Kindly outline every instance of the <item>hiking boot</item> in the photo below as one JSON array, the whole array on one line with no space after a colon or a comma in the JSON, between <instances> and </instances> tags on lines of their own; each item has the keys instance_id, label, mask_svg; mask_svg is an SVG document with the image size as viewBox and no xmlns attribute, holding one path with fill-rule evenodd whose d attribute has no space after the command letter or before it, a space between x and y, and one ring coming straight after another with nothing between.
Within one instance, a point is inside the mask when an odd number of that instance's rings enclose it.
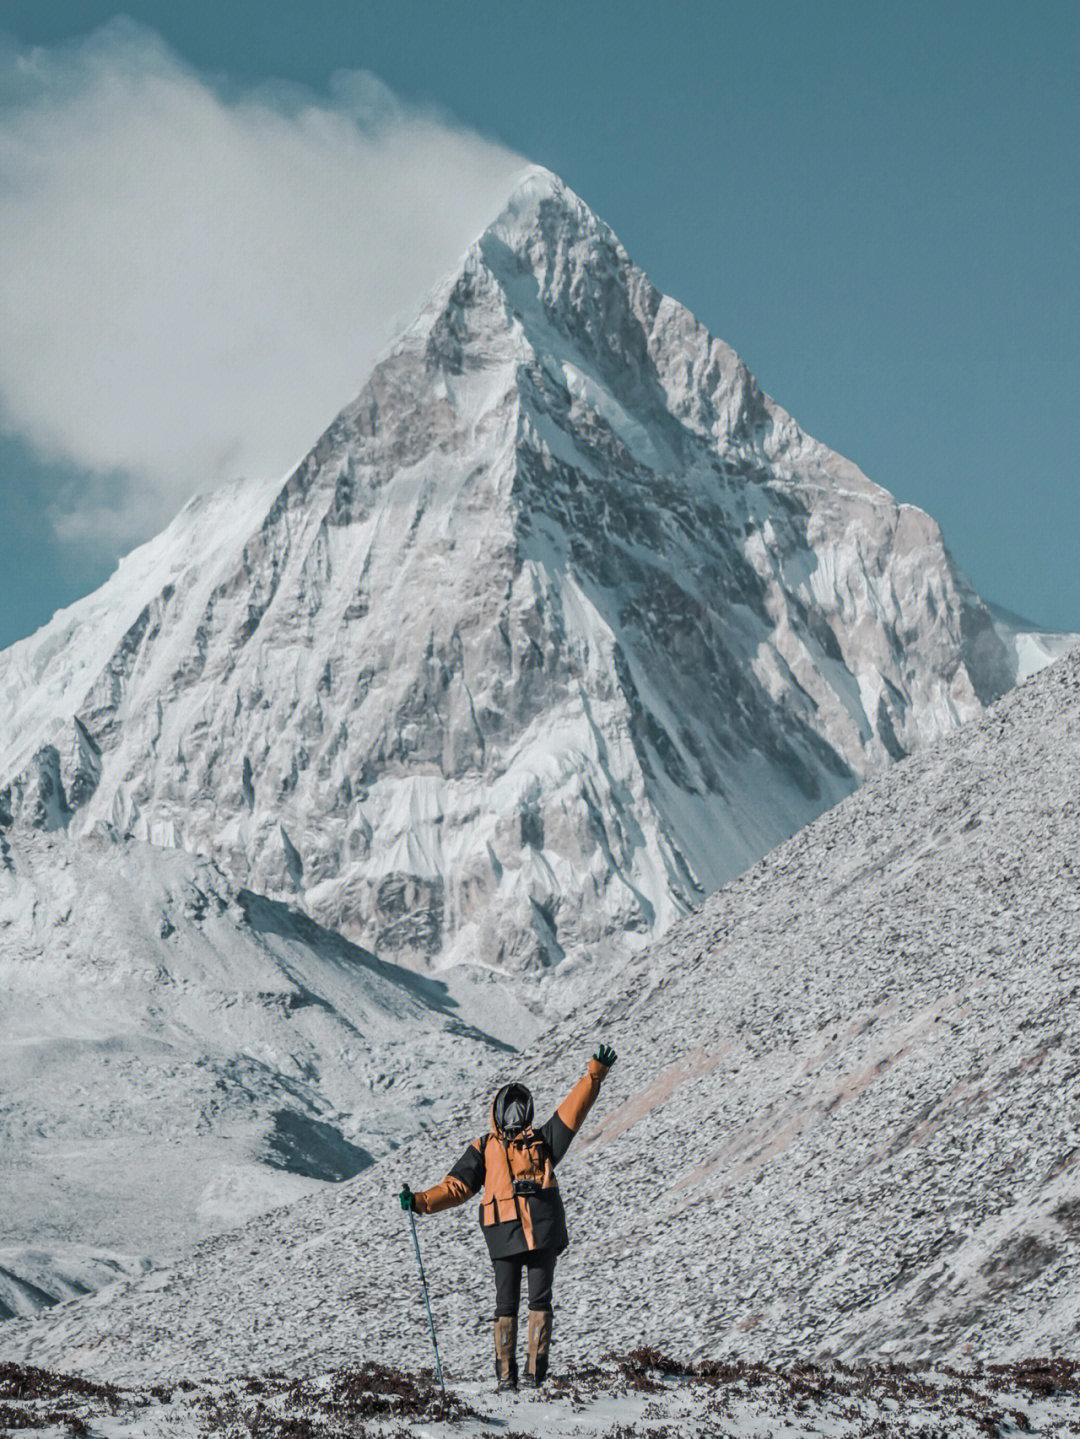
<instances>
[{"instance_id":1,"label":"hiking boot","mask_svg":"<svg viewBox=\"0 0 1080 1439\"><path fill-rule=\"evenodd\" d=\"M528 1332L528 1353L525 1385L530 1388L538 1388L546 1376L548 1368L548 1357L552 1328L552 1314L550 1310L530 1310Z\"/></svg>"},{"instance_id":2,"label":"hiking boot","mask_svg":"<svg viewBox=\"0 0 1080 1439\"><path fill-rule=\"evenodd\" d=\"M518 1375L516 1350L517 1334L517 1316L496 1316L494 1324L495 1368L498 1391L517 1389Z\"/></svg>"}]
</instances>

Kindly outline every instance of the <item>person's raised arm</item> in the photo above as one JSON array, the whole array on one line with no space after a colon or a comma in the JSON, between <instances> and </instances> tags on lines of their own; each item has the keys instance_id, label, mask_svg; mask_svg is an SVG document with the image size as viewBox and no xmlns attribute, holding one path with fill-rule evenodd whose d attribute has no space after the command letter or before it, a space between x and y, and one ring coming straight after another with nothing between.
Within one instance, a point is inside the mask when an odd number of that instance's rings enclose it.
<instances>
[{"instance_id":1,"label":"person's raised arm","mask_svg":"<svg viewBox=\"0 0 1080 1439\"><path fill-rule=\"evenodd\" d=\"M484 1166L482 1150L482 1141L478 1139L469 1146L444 1180L424 1191L413 1193L406 1184L399 1197L402 1208L423 1214L431 1214L463 1203L482 1186L484 1178Z\"/></svg>"},{"instance_id":2,"label":"person's raised arm","mask_svg":"<svg viewBox=\"0 0 1080 1439\"><path fill-rule=\"evenodd\" d=\"M599 1093L601 1084L617 1057L614 1048L602 1044L588 1064L586 1073L577 1083L559 1106L555 1113L539 1130L550 1152L554 1164L558 1163L565 1154Z\"/></svg>"}]
</instances>

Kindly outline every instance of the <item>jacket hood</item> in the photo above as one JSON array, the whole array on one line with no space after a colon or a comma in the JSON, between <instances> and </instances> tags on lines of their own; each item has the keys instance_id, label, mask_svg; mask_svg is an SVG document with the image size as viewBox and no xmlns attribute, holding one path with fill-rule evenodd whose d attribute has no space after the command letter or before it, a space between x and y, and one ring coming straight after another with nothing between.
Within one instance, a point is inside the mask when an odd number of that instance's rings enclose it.
<instances>
[{"instance_id":1,"label":"jacket hood","mask_svg":"<svg viewBox=\"0 0 1080 1439\"><path fill-rule=\"evenodd\" d=\"M516 1133L532 1124L534 1112L533 1098L530 1092L522 1083L516 1081L505 1085L497 1092L492 1103L491 1118L491 1129L495 1134Z\"/></svg>"}]
</instances>

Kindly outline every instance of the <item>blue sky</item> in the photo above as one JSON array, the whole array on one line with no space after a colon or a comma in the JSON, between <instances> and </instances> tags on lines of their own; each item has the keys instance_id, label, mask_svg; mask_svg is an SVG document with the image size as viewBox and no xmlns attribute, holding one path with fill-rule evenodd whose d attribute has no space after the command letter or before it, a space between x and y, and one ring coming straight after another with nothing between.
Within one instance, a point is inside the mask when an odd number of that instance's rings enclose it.
<instances>
[{"instance_id":1,"label":"blue sky","mask_svg":"<svg viewBox=\"0 0 1080 1439\"><path fill-rule=\"evenodd\" d=\"M328 98L335 71L365 70L385 83L408 111L410 144L463 127L495 143L466 145L470 204L483 205L485 165L495 174L509 150L553 168L610 223L648 274L740 352L766 388L811 432L857 462L875 480L936 516L954 553L982 593L1051 627L1080 629L1080 569L1074 557L1080 525L1078 295L1080 5L1051 3L748 3L518 3L514 0L279 5L235 0L133 3L124 12L159 37L177 63L211 80L224 105L270 80L290 81ZM9 435L0 442L0 483L8 522L0 539L0 645L23 635L105 574L142 522L136 496L128 529L80 523L86 495L124 505L127 451L106 434L85 449L53 437L4 403ZM0 2L6 62L38 45L70 66L87 34L114 16L111 5ZM334 409L354 383L349 373L325 386ZM50 365L88 363L70 348ZM62 64L41 83L64 88ZM19 331L0 342L18 351Z\"/></svg>"}]
</instances>

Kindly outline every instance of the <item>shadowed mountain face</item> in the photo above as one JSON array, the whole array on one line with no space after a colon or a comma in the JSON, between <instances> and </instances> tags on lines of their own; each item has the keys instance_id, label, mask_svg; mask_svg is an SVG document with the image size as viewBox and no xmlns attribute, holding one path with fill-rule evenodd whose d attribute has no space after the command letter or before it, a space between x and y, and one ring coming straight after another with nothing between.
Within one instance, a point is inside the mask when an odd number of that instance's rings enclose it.
<instances>
[{"instance_id":1,"label":"shadowed mountain face","mask_svg":"<svg viewBox=\"0 0 1080 1439\"><path fill-rule=\"evenodd\" d=\"M1076 1333L1080 1270L1080 1136L1076 1106L1080 1021L1080 656L1070 656L1005 697L986 717L884 772L709 900L574 1012L392 1160L197 1249L165 1277L122 1284L99 1307L78 1306L51 1324L0 1330L0 1354L102 1375L141 1378L278 1369L304 1374L362 1355L398 1364L425 1338L419 1296L401 1277L410 1239L393 1190L402 1176L418 1187L440 1178L485 1123L493 1085L516 1075L527 1079L545 1118L602 1038L620 1051L595 1107L559 1171L572 1240L557 1274L556 1356L578 1360L603 1348L650 1345L689 1355L998 1360L1068 1351ZM490 1273L473 1203L420 1222L443 1354L459 1375L488 1373Z\"/></svg>"},{"instance_id":2,"label":"shadowed mountain face","mask_svg":"<svg viewBox=\"0 0 1080 1439\"><path fill-rule=\"evenodd\" d=\"M852 465L812 440L760 390L736 355L648 282L607 227L550 174L534 171L371 375L363 390L284 484L238 486L192 504L165 534L127 559L106 587L0 658L0 807L24 824L137 837L210 855L238 884L299 901L314 916L381 954L422 965L468 960L506 971L542 973L566 958L632 951L873 772L973 716L1014 682L1019 662L1015 635L993 619L950 560L934 521L873 485Z\"/></svg>"}]
</instances>

